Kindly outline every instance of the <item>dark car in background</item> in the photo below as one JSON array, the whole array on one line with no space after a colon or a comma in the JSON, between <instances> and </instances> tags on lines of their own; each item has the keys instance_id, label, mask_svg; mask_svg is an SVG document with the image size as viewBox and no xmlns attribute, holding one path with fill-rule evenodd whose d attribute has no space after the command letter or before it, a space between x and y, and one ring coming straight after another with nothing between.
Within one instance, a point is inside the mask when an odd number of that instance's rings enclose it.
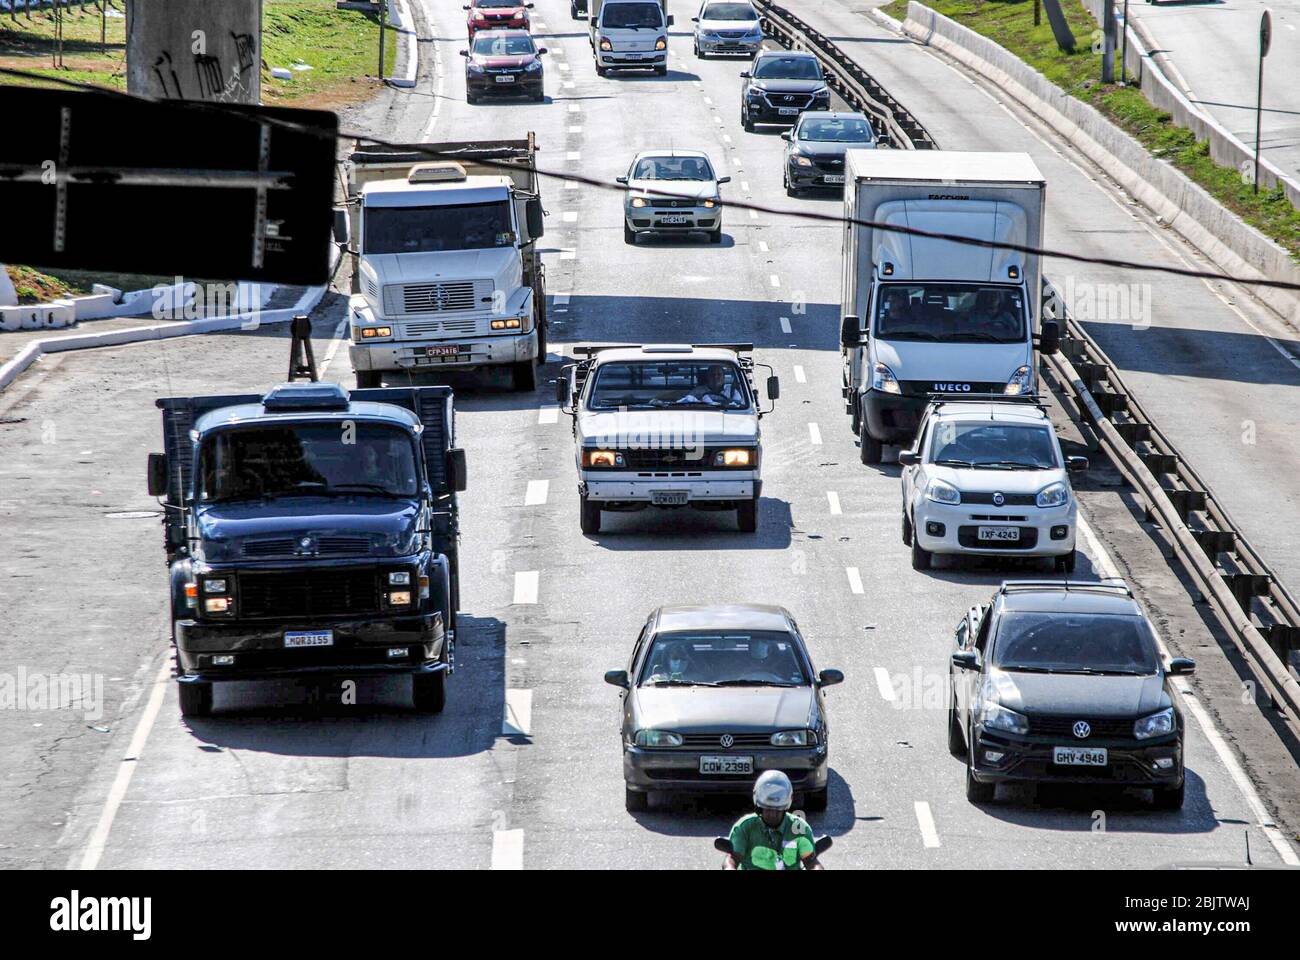
<instances>
[{"instance_id":1,"label":"dark car in background","mask_svg":"<svg viewBox=\"0 0 1300 960\"><path fill-rule=\"evenodd\" d=\"M842 190L845 182L845 155L848 149L875 149L878 142L869 120L859 112L818 112L802 114L794 129L783 133L781 138L787 142L784 161L783 183L788 196L796 196L803 188L824 188Z\"/></svg>"},{"instance_id":2,"label":"dark car in background","mask_svg":"<svg viewBox=\"0 0 1300 960\"><path fill-rule=\"evenodd\" d=\"M948 719L949 749L966 760L967 797L974 803L992 801L997 784L1018 782L1116 786L1151 789L1156 808L1178 810L1184 801L1184 717L1172 690L1171 677L1192 673L1194 661L1178 657L1163 665L1152 626L1127 587L1113 583L1046 581L1005 581L988 605L973 607L958 626L950 668L953 692Z\"/></svg>"},{"instance_id":3,"label":"dark car in background","mask_svg":"<svg viewBox=\"0 0 1300 960\"><path fill-rule=\"evenodd\" d=\"M474 0L462 7L467 13L467 36L472 42L477 32L485 30L514 29L528 30L530 26L529 9L533 8L534 3L518 0Z\"/></svg>"},{"instance_id":4,"label":"dark car in background","mask_svg":"<svg viewBox=\"0 0 1300 960\"><path fill-rule=\"evenodd\" d=\"M759 52L749 70L742 72L741 109L741 124L746 131L753 131L755 123L793 125L801 113L810 110L826 111L830 109L830 93L821 65L813 54L799 51L774 50Z\"/></svg>"},{"instance_id":5,"label":"dark car in background","mask_svg":"<svg viewBox=\"0 0 1300 960\"><path fill-rule=\"evenodd\" d=\"M843 681L840 670L815 671L796 622L785 608L770 605L728 604L703 606L665 606L652 613L637 638L626 670L607 671L605 681L622 689L622 736L626 805L629 811L646 810L651 793L749 795L759 773L777 768L790 776L799 804L810 810L826 809L829 725L824 702L824 688Z\"/></svg>"},{"instance_id":6,"label":"dark car in background","mask_svg":"<svg viewBox=\"0 0 1300 960\"><path fill-rule=\"evenodd\" d=\"M523 30L495 30L477 33L469 49L460 51L461 55L466 58L465 77L467 102L473 105L486 96L524 96L535 102L544 101L544 71L541 58L547 51L536 46L531 36Z\"/></svg>"}]
</instances>

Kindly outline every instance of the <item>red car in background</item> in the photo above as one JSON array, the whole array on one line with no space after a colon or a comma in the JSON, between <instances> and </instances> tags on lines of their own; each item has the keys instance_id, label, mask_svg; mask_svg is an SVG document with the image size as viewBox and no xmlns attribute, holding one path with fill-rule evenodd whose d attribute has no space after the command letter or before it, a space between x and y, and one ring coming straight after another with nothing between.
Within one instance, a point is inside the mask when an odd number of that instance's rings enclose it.
<instances>
[{"instance_id":1,"label":"red car in background","mask_svg":"<svg viewBox=\"0 0 1300 960\"><path fill-rule=\"evenodd\" d=\"M535 5L531 2L521 2L521 0L473 0L462 8L467 11L467 30L470 41L478 31L488 29L529 29L530 21L528 10Z\"/></svg>"}]
</instances>

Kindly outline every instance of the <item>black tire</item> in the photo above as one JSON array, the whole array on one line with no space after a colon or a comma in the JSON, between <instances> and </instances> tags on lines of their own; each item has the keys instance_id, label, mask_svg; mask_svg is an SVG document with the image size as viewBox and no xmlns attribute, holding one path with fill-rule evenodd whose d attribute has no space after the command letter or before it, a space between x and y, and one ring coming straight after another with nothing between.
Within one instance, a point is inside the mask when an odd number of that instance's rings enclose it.
<instances>
[{"instance_id":1,"label":"black tire","mask_svg":"<svg viewBox=\"0 0 1300 960\"><path fill-rule=\"evenodd\" d=\"M750 119L747 112L742 107L741 122L743 130L750 133L754 132L754 124Z\"/></svg>"},{"instance_id":2,"label":"black tire","mask_svg":"<svg viewBox=\"0 0 1300 960\"><path fill-rule=\"evenodd\" d=\"M377 388L382 386L382 373L379 371L357 371L355 375L358 389L362 389Z\"/></svg>"},{"instance_id":3,"label":"black tire","mask_svg":"<svg viewBox=\"0 0 1300 960\"><path fill-rule=\"evenodd\" d=\"M583 534L592 535L599 533L601 526L601 509L598 503L591 503L586 495L580 495L580 529Z\"/></svg>"},{"instance_id":4,"label":"black tire","mask_svg":"<svg viewBox=\"0 0 1300 960\"><path fill-rule=\"evenodd\" d=\"M446 701L446 670L428 674L420 674L413 677L412 691L414 710L420 713L438 714L443 711Z\"/></svg>"},{"instance_id":5,"label":"black tire","mask_svg":"<svg viewBox=\"0 0 1300 960\"><path fill-rule=\"evenodd\" d=\"M708 57L699 49L698 43L693 43L693 49L694 55L697 59L704 60Z\"/></svg>"},{"instance_id":6,"label":"black tire","mask_svg":"<svg viewBox=\"0 0 1300 960\"><path fill-rule=\"evenodd\" d=\"M511 365L513 382L513 389L517 392L531 392L535 391L537 384L536 364L530 360L515 363Z\"/></svg>"},{"instance_id":7,"label":"black tire","mask_svg":"<svg viewBox=\"0 0 1300 960\"><path fill-rule=\"evenodd\" d=\"M185 717L206 717L210 715L213 703L213 691L211 683L180 683L179 688L179 699L181 715Z\"/></svg>"},{"instance_id":8,"label":"black tire","mask_svg":"<svg viewBox=\"0 0 1300 960\"><path fill-rule=\"evenodd\" d=\"M597 76L604 78L607 74L607 68L597 65L595 69Z\"/></svg>"},{"instance_id":9,"label":"black tire","mask_svg":"<svg viewBox=\"0 0 1300 960\"><path fill-rule=\"evenodd\" d=\"M852 433L856 436L860 435L862 421L860 408L855 396L850 402L852 408L850 412L851 426Z\"/></svg>"},{"instance_id":10,"label":"black tire","mask_svg":"<svg viewBox=\"0 0 1300 960\"><path fill-rule=\"evenodd\" d=\"M828 787L823 789L809 792L805 795L804 809L808 811L819 812L826 811L828 804Z\"/></svg>"},{"instance_id":11,"label":"black tire","mask_svg":"<svg viewBox=\"0 0 1300 960\"><path fill-rule=\"evenodd\" d=\"M785 189L786 195L790 198L800 198L800 190L791 184L787 183Z\"/></svg>"},{"instance_id":12,"label":"black tire","mask_svg":"<svg viewBox=\"0 0 1300 960\"><path fill-rule=\"evenodd\" d=\"M532 102L537 103L545 103L545 96L544 92L539 92L532 97Z\"/></svg>"},{"instance_id":13,"label":"black tire","mask_svg":"<svg viewBox=\"0 0 1300 960\"><path fill-rule=\"evenodd\" d=\"M1185 791L1185 780L1174 788L1163 787L1153 789L1152 804L1155 809L1170 811L1180 810L1183 806Z\"/></svg>"},{"instance_id":14,"label":"black tire","mask_svg":"<svg viewBox=\"0 0 1300 960\"><path fill-rule=\"evenodd\" d=\"M708 235L708 243L716 245L721 244L723 235L721 227L721 226L712 231Z\"/></svg>"},{"instance_id":15,"label":"black tire","mask_svg":"<svg viewBox=\"0 0 1300 960\"><path fill-rule=\"evenodd\" d=\"M666 63L665 65L659 66L654 67L654 73L656 76L665 77L667 74L667 68Z\"/></svg>"},{"instance_id":16,"label":"black tire","mask_svg":"<svg viewBox=\"0 0 1300 960\"><path fill-rule=\"evenodd\" d=\"M962 727L957 714L957 708L955 694L950 703L948 727L948 749L951 755L958 758L965 758L968 751Z\"/></svg>"},{"instance_id":17,"label":"black tire","mask_svg":"<svg viewBox=\"0 0 1300 960\"><path fill-rule=\"evenodd\" d=\"M1075 571L1076 563L1077 551L1073 550L1070 553L1056 558L1054 564L1055 571L1059 573L1071 574Z\"/></svg>"},{"instance_id":18,"label":"black tire","mask_svg":"<svg viewBox=\"0 0 1300 960\"><path fill-rule=\"evenodd\" d=\"M907 515L903 513L902 518L902 529L901 533L903 545L911 546L913 542L913 531L911 522Z\"/></svg>"},{"instance_id":19,"label":"black tire","mask_svg":"<svg viewBox=\"0 0 1300 960\"><path fill-rule=\"evenodd\" d=\"M982 783L975 779L968 759L966 771L966 797L971 803L980 804L988 803L994 800L996 789L996 784Z\"/></svg>"},{"instance_id":20,"label":"black tire","mask_svg":"<svg viewBox=\"0 0 1300 960\"><path fill-rule=\"evenodd\" d=\"M865 418L861 418L860 427L858 432L860 444L860 458L862 463L866 465L877 465L881 462L883 454L883 444L878 440L872 437L869 432L869 428Z\"/></svg>"},{"instance_id":21,"label":"black tire","mask_svg":"<svg viewBox=\"0 0 1300 960\"><path fill-rule=\"evenodd\" d=\"M645 812L648 808L649 797L648 793L633 790L625 787L625 807L628 812L632 813Z\"/></svg>"},{"instance_id":22,"label":"black tire","mask_svg":"<svg viewBox=\"0 0 1300 960\"><path fill-rule=\"evenodd\" d=\"M468 105L477 105L479 102L479 97L473 94L467 93L466 100Z\"/></svg>"},{"instance_id":23,"label":"black tire","mask_svg":"<svg viewBox=\"0 0 1300 960\"><path fill-rule=\"evenodd\" d=\"M623 230L625 244L636 245L636 232L631 229L625 222Z\"/></svg>"},{"instance_id":24,"label":"black tire","mask_svg":"<svg viewBox=\"0 0 1300 960\"><path fill-rule=\"evenodd\" d=\"M924 549L919 545L919 540L914 533L911 548L911 559L912 569L920 571L927 570L931 568L933 556L931 552Z\"/></svg>"},{"instance_id":25,"label":"black tire","mask_svg":"<svg viewBox=\"0 0 1300 960\"><path fill-rule=\"evenodd\" d=\"M758 528L758 500L757 498L742 502L737 507L737 519L739 531L746 533L755 533Z\"/></svg>"}]
</instances>

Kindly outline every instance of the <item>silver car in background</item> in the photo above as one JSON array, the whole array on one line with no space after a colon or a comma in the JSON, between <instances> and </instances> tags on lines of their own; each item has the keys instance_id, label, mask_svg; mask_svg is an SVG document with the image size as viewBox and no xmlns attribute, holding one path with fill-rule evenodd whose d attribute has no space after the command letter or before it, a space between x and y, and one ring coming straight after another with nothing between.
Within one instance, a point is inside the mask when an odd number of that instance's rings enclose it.
<instances>
[{"instance_id":1,"label":"silver car in background","mask_svg":"<svg viewBox=\"0 0 1300 960\"><path fill-rule=\"evenodd\" d=\"M694 25L694 53L697 58L703 59L710 54L741 54L751 57L762 47L763 33L758 12L748 0L704 0L700 7L698 15L692 18Z\"/></svg>"},{"instance_id":2,"label":"silver car in background","mask_svg":"<svg viewBox=\"0 0 1300 960\"><path fill-rule=\"evenodd\" d=\"M720 243L722 236L722 216L719 186L730 181L730 176L717 177L707 155L701 151L683 150L653 150L640 152L633 160L626 175L616 179L629 187L624 203L624 238L626 243L635 244L638 233L669 233L706 232L710 243Z\"/></svg>"}]
</instances>

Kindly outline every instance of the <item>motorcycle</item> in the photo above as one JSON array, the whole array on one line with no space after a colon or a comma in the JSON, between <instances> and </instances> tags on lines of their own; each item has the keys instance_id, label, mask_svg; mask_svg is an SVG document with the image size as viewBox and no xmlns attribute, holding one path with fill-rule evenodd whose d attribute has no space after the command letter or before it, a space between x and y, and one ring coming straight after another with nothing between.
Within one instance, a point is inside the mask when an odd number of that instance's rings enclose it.
<instances>
[{"instance_id":1,"label":"motorcycle","mask_svg":"<svg viewBox=\"0 0 1300 960\"><path fill-rule=\"evenodd\" d=\"M769 848L761 848L755 851L754 863L761 868L774 870L803 869L800 865L788 866L783 858L776 851ZM814 840L814 852L817 859L834 844L831 836L823 836ZM729 837L718 836L714 840L715 849L729 856L734 856L734 850ZM766 856L760 858L759 854L770 854L770 858ZM770 863L765 862L770 859Z\"/></svg>"}]
</instances>

